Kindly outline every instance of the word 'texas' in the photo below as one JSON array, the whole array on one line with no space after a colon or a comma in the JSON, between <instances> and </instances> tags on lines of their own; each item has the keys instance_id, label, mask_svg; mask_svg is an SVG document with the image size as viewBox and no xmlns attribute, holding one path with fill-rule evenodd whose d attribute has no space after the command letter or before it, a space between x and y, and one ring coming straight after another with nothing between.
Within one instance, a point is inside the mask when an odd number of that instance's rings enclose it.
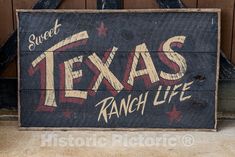
<instances>
[{"instance_id":1,"label":"word 'texas'","mask_svg":"<svg viewBox=\"0 0 235 157\"><path fill-rule=\"evenodd\" d=\"M161 45L161 50L164 52L160 55L160 60L171 69L176 73L169 73L162 71L158 73L153 63L152 59L145 43L140 44L136 46L132 56L127 60L132 62L128 63L126 68L124 78L124 82L120 82L114 74L109 68L109 67L113 60L118 48L114 46L106 55L106 61L104 61L98 57L98 56L95 52L87 57L84 63L88 65L89 68L94 71L93 68L100 73L95 73L96 76L92 83L92 92L96 93L101 83L104 83L109 91L114 95L115 95L125 88L125 89L130 90L132 89L134 82L137 77L147 76L149 79L151 84L158 82L161 78L165 80L173 81L181 79L184 75L186 71L187 67L186 61L184 57L178 53L172 50L171 45L175 44L179 47L181 47L185 40L186 36L175 36L170 38ZM55 52L61 52L64 48L72 43L78 42L78 45L85 45L89 37L88 36L87 31L83 31L70 36L59 42L44 52L33 61L29 70L30 75L33 75L36 70L40 68L41 80L45 80L43 84L41 82L41 88L48 89L51 90L42 91L40 105L55 107L57 106L55 99L54 80L54 58ZM75 90L73 88L73 80L80 78L84 75L81 69L79 70L73 71L73 65L76 63L82 63L84 59L82 55L80 55L64 62L61 69L65 73L65 78L63 84L65 91L60 91L62 95L64 101L71 102L81 103L87 99L88 93L87 91ZM144 66L141 70L137 70L137 66L139 62L141 56Z\"/></svg>"}]
</instances>

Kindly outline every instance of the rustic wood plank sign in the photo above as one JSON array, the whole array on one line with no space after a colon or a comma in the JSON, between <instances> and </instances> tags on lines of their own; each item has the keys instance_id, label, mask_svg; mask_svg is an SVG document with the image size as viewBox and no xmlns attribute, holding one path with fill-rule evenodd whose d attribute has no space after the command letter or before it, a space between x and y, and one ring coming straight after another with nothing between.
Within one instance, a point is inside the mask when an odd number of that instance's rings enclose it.
<instances>
[{"instance_id":1,"label":"rustic wood plank sign","mask_svg":"<svg viewBox=\"0 0 235 157\"><path fill-rule=\"evenodd\" d=\"M145 129L207 129L212 130L216 129L216 116L219 50L220 34L220 10L212 9L199 10L193 9L182 9L178 10L152 10L142 11L138 10L126 11L61 11L49 10L45 11L19 10L18 15L18 28L19 94L19 123L21 128L86 128Z\"/></svg>"}]
</instances>

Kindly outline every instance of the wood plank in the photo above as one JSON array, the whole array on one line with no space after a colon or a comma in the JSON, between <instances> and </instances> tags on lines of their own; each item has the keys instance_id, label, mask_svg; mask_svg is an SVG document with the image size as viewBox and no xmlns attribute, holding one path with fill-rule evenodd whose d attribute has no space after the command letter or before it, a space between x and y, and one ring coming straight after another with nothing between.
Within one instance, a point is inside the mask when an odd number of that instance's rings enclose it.
<instances>
[{"instance_id":1,"label":"wood plank","mask_svg":"<svg viewBox=\"0 0 235 157\"><path fill-rule=\"evenodd\" d=\"M32 7L36 2L38 0L12 0L13 20L13 27L15 31L17 26L16 23L16 9L28 9L32 8ZM1 73L1 76L4 77L6 75L12 77L17 77L17 68L16 70L17 64L17 59L13 59L15 60L11 62L10 65L8 65L6 69Z\"/></svg>"},{"instance_id":2,"label":"wood plank","mask_svg":"<svg viewBox=\"0 0 235 157\"><path fill-rule=\"evenodd\" d=\"M159 4L155 1L157 0L144 0L146 1L138 0L124 0L124 8L127 9L150 9L159 8ZM184 0L182 1L184 5L188 8L196 8L197 0Z\"/></svg>"},{"instance_id":3,"label":"wood plank","mask_svg":"<svg viewBox=\"0 0 235 157\"><path fill-rule=\"evenodd\" d=\"M179 103L180 93L181 91L171 99L173 103L167 104L168 98L165 103L157 105L155 100L157 91L132 91L131 94L127 91L122 91L122 95L118 95L112 98L107 91L97 91L97 97L89 98L85 104L63 104L61 103L58 110L50 111L50 108L42 108L42 106L38 105L38 96L41 91L31 90L23 90L20 92L22 101L24 101L30 96L31 97L25 105L21 107L21 117L20 119L21 127L57 127L86 128L124 128L128 129L149 128L170 128L203 129L213 129L215 124L215 119L210 117L215 117L214 99L208 99L208 97L214 97L215 95L214 91L205 91L201 92L193 91L187 92L187 96L192 94L193 98ZM175 107L182 117L179 121L172 123L167 113L173 111ZM128 111L120 106L121 101L129 101L134 105L131 107L127 107L129 111ZM107 97L110 102L112 99L115 104L104 104L103 96ZM118 114L108 115L112 113L111 108L116 106ZM107 108L107 118L105 114L98 115L102 112L103 106ZM137 103L141 101L145 102L142 105ZM34 110L29 106L34 106L35 110ZM56 99L57 102L61 101ZM167 91L170 93L173 91ZM37 117L41 115L41 118ZM125 116L125 111L127 111Z\"/></svg>"},{"instance_id":4,"label":"wood plank","mask_svg":"<svg viewBox=\"0 0 235 157\"><path fill-rule=\"evenodd\" d=\"M2 77L11 78L17 78L17 58L16 58L10 63L9 64L6 68L7 69L5 69L0 73L0 77L4 78Z\"/></svg>"},{"instance_id":5,"label":"wood plank","mask_svg":"<svg viewBox=\"0 0 235 157\"><path fill-rule=\"evenodd\" d=\"M1 83L0 84L0 108L15 109L17 109L17 91L16 93L17 89L17 79L1 78L0 79Z\"/></svg>"},{"instance_id":6,"label":"wood plank","mask_svg":"<svg viewBox=\"0 0 235 157\"><path fill-rule=\"evenodd\" d=\"M222 50L225 54L227 58L231 61L231 56L232 38L232 30L233 22L234 4L235 0L225 0L227 1L221 0L198 0L198 7L201 8L220 8L222 9L221 22L222 27L221 28L221 48Z\"/></svg>"},{"instance_id":7,"label":"wood plank","mask_svg":"<svg viewBox=\"0 0 235 157\"><path fill-rule=\"evenodd\" d=\"M97 9L97 0L86 0L86 9Z\"/></svg>"},{"instance_id":8,"label":"wood plank","mask_svg":"<svg viewBox=\"0 0 235 157\"><path fill-rule=\"evenodd\" d=\"M97 0L97 9L123 9L123 0L107 0L105 1L101 0Z\"/></svg>"},{"instance_id":9,"label":"wood plank","mask_svg":"<svg viewBox=\"0 0 235 157\"><path fill-rule=\"evenodd\" d=\"M196 8L197 6L197 0L182 0L182 1L186 8Z\"/></svg>"},{"instance_id":10,"label":"wood plank","mask_svg":"<svg viewBox=\"0 0 235 157\"><path fill-rule=\"evenodd\" d=\"M192 129L216 129L218 68L219 64L220 18L220 10L174 9L172 10L118 10L114 11L108 10L97 11L61 10L45 11L41 10L35 11L19 11L19 30L18 34L19 52L19 89L18 93L20 122L20 127L44 127L115 128L138 129L162 128L175 129L179 128ZM36 43L37 33L42 32L41 43ZM130 104L125 107L121 106L125 103ZM214 20L212 25L210 20Z\"/></svg>"},{"instance_id":11,"label":"wood plank","mask_svg":"<svg viewBox=\"0 0 235 157\"><path fill-rule=\"evenodd\" d=\"M1 23L0 28L0 45L2 45L13 31L13 27L12 14L12 5L10 0L0 0L0 19Z\"/></svg>"},{"instance_id":12,"label":"wood plank","mask_svg":"<svg viewBox=\"0 0 235 157\"><path fill-rule=\"evenodd\" d=\"M228 80L235 81L235 70L234 65L223 55L225 54L221 54L220 59L220 70L219 79L222 80Z\"/></svg>"},{"instance_id":13,"label":"wood plank","mask_svg":"<svg viewBox=\"0 0 235 157\"><path fill-rule=\"evenodd\" d=\"M0 46L2 46L13 31L13 21L12 8L12 4L10 0L0 0L0 21L2 21L1 25L0 26ZM12 62L11 65L8 66L7 69L5 69L3 73L0 74L1 77L17 77L16 67L16 62Z\"/></svg>"},{"instance_id":14,"label":"wood plank","mask_svg":"<svg viewBox=\"0 0 235 157\"><path fill-rule=\"evenodd\" d=\"M235 86L235 81L233 80L221 80L223 81L219 81L218 99L218 108L219 112L226 113L235 113L235 90L234 92Z\"/></svg>"},{"instance_id":15,"label":"wood plank","mask_svg":"<svg viewBox=\"0 0 235 157\"><path fill-rule=\"evenodd\" d=\"M231 61L233 64L234 66L235 64L235 9L234 7L233 14L234 14L233 17L233 28L232 33L233 31L232 42L232 49L231 54L232 58L231 56ZM234 4L235 6L235 1Z\"/></svg>"},{"instance_id":16,"label":"wood plank","mask_svg":"<svg viewBox=\"0 0 235 157\"><path fill-rule=\"evenodd\" d=\"M140 0L124 0L124 9L152 9L159 8L159 6L156 1L157 0L144 0L146 1Z\"/></svg>"},{"instance_id":17,"label":"wood plank","mask_svg":"<svg viewBox=\"0 0 235 157\"><path fill-rule=\"evenodd\" d=\"M86 0L86 9L101 9L102 5L102 0ZM110 3L111 2L116 4L114 6L113 3L110 7L110 4L106 5L106 9L122 9L123 7L123 0L119 0L113 1L115 0L111 0L107 1ZM112 8L112 7L116 7L117 8Z\"/></svg>"},{"instance_id":18,"label":"wood plank","mask_svg":"<svg viewBox=\"0 0 235 157\"><path fill-rule=\"evenodd\" d=\"M63 0L59 8L60 9L85 9L86 1L87 0Z\"/></svg>"},{"instance_id":19,"label":"wood plank","mask_svg":"<svg viewBox=\"0 0 235 157\"><path fill-rule=\"evenodd\" d=\"M17 26L16 21L16 9L31 9L37 1L38 0L13 0L13 10L14 24L14 28L15 30Z\"/></svg>"}]
</instances>

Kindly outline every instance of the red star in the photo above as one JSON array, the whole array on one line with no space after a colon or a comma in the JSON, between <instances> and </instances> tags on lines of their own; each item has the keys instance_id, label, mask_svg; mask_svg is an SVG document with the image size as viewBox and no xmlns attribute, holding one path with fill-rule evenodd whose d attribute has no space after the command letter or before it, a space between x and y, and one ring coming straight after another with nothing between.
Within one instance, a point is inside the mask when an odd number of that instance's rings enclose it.
<instances>
[{"instance_id":1,"label":"red star","mask_svg":"<svg viewBox=\"0 0 235 157\"><path fill-rule=\"evenodd\" d=\"M71 117L73 113L73 112L68 110L67 108L64 112L63 110L63 114L65 118L71 118Z\"/></svg>"},{"instance_id":2,"label":"red star","mask_svg":"<svg viewBox=\"0 0 235 157\"><path fill-rule=\"evenodd\" d=\"M182 113L179 111L177 111L175 106L174 105L172 111L168 112L167 113L169 120L170 120L170 124L173 122L179 122L180 121L182 117Z\"/></svg>"},{"instance_id":3,"label":"red star","mask_svg":"<svg viewBox=\"0 0 235 157\"><path fill-rule=\"evenodd\" d=\"M100 36L106 36L107 34L108 27L107 29L102 21L100 25L97 29L99 37Z\"/></svg>"}]
</instances>

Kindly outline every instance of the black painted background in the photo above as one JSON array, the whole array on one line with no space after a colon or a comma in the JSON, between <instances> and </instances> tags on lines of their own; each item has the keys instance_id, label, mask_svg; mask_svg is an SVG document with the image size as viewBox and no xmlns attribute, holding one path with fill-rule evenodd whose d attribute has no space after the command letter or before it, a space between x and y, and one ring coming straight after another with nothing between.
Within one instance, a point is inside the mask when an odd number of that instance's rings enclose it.
<instances>
[{"instance_id":1,"label":"black painted background","mask_svg":"<svg viewBox=\"0 0 235 157\"><path fill-rule=\"evenodd\" d=\"M214 128L215 120L215 96L216 78L217 40L218 32L217 13L160 13L78 13L34 12L20 12L19 14L20 78L20 121L22 127L78 127L133 128ZM94 52L102 59L106 50L115 46L119 48L110 66L111 70L118 79L122 82L127 63L127 55L139 44L145 42L159 75L161 70L167 72L173 72L158 59L157 51L161 43L171 37L181 35L186 36L186 40L181 49L176 49L180 54L186 58L187 64L187 71L185 75L179 83L194 81L188 94L192 94L192 98L184 102L180 102L178 97L173 97L171 104L164 104L157 106L153 106L153 102L159 83L147 89L144 84L142 79L137 79L131 92L123 90L115 98L118 105L121 99L126 97L131 93L133 97L145 92L149 91L148 99L143 117L139 112L130 113L127 117L123 115L118 118L114 116L106 124L103 120L97 121L100 108L94 106L106 97L112 96L110 92L106 90L105 85L101 83L99 90L95 96L88 96L88 99L82 104L78 104L68 103L64 104L59 102L59 93L60 89L59 84L60 79L59 74L59 64L76 56L83 55L85 59ZM54 56L54 70L57 107L54 112L36 112L35 109L39 103L40 95L40 91L45 89L40 89L40 73L38 72L31 77L28 72L31 62L43 52L65 38L79 32L86 30L88 32L89 38L86 45L69 49L61 53ZM28 50L28 38L30 34L40 35L51 28L58 17L61 26L59 34L40 45L32 52ZM83 76L79 83L74 84L74 89L79 89L86 90L95 74L88 68L86 64L82 64ZM171 111L174 105L182 114L182 118L176 122L170 123L169 118L166 113ZM108 29L106 38L98 36L97 29L102 21ZM63 111L73 111L72 115L68 118L63 115ZM205 80L198 80L198 76L204 76Z\"/></svg>"}]
</instances>

